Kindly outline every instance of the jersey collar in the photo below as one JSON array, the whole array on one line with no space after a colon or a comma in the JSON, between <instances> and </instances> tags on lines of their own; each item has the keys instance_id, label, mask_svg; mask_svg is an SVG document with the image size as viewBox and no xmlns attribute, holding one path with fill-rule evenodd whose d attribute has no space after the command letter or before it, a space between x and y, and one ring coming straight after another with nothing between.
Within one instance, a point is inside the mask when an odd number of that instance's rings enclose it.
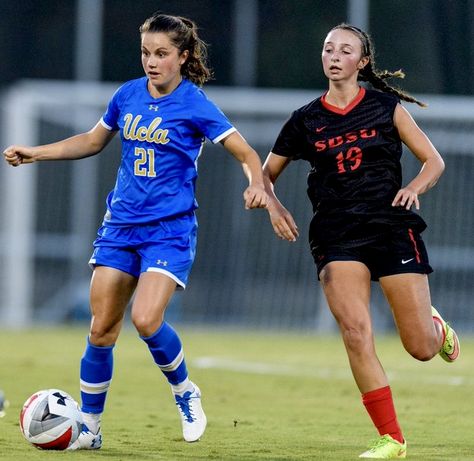
<instances>
[{"instance_id":1,"label":"jersey collar","mask_svg":"<svg viewBox=\"0 0 474 461\"><path fill-rule=\"evenodd\" d=\"M323 106L328 110L332 112L336 113L340 115L345 115L353 109L361 102L365 95L366 91L364 87L360 87L358 94L356 96L351 103L344 108L340 108L336 106L332 105L326 101L325 97L327 92L321 97L321 101Z\"/></svg>"}]
</instances>

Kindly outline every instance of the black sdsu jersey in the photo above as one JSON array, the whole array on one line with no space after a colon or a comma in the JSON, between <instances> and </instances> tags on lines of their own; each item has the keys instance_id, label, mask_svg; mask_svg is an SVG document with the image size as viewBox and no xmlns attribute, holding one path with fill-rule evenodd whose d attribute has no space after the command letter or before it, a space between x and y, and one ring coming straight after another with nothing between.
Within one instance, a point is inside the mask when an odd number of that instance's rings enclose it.
<instances>
[{"instance_id":1,"label":"black sdsu jersey","mask_svg":"<svg viewBox=\"0 0 474 461\"><path fill-rule=\"evenodd\" d=\"M355 100L343 110L328 104L323 96L295 111L283 127L272 150L274 154L309 161L311 168L308 177L308 192L315 214L312 224L312 234L316 233L324 242L342 237L358 239L379 233L396 223L403 223L421 232L426 226L422 219L414 213L391 204L402 183L401 165L402 143L393 122L394 111L399 101L396 96L378 91L361 88Z\"/></svg>"}]
</instances>

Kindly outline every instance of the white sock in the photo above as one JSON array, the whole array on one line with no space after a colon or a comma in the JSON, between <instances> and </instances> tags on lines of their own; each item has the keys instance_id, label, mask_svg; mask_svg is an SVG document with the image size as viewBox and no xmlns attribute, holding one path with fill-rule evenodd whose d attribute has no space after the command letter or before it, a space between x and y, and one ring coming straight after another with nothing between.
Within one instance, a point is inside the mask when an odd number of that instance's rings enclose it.
<instances>
[{"instance_id":1,"label":"white sock","mask_svg":"<svg viewBox=\"0 0 474 461\"><path fill-rule=\"evenodd\" d=\"M185 392L192 392L195 390L194 385L189 379L190 378L186 378L184 381L176 385L171 385L172 390L173 394L178 395L184 395Z\"/></svg>"},{"instance_id":2,"label":"white sock","mask_svg":"<svg viewBox=\"0 0 474 461\"><path fill-rule=\"evenodd\" d=\"M100 424L101 414L87 413L82 413L84 423L92 433L97 434L99 430L100 426Z\"/></svg>"}]
</instances>

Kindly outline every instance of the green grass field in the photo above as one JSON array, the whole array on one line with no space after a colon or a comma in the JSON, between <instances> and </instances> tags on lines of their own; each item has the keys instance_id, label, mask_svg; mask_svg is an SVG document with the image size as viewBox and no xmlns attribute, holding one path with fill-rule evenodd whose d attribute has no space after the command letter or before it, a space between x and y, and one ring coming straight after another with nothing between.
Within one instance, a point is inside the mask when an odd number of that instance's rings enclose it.
<instances>
[{"instance_id":1,"label":"green grass field","mask_svg":"<svg viewBox=\"0 0 474 461\"><path fill-rule=\"evenodd\" d=\"M203 402L208 418L208 428L200 443L188 444L182 441L178 416L169 387L136 334L128 329L123 332L115 349L115 372L103 421L104 447L96 452L54 452L36 450L25 441L19 431L18 416L23 403L30 394L42 388L58 387L78 398L78 367L87 332L85 327L80 329L48 329L17 332L0 330L1 369L0 384L10 402L6 416L0 419L0 460L203 460L207 459L244 461L263 460L356 460L368 442L377 435L360 401L360 396L350 375L343 347L338 337L321 337L309 335L179 329L185 346L190 377L198 383L203 393ZM397 337L379 337L377 343L380 358L390 376L399 418L408 442L408 458L415 460L474 460L474 366L474 340L463 338L460 362L449 365L437 357L429 363L417 362L404 353Z\"/></svg>"}]
</instances>

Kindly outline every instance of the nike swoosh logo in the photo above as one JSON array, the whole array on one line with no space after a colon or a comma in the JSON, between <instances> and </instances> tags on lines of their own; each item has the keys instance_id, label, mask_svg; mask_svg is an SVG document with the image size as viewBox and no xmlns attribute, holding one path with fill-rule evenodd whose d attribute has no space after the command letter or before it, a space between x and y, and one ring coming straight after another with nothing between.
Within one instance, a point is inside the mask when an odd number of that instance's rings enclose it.
<instances>
[{"instance_id":1,"label":"nike swoosh logo","mask_svg":"<svg viewBox=\"0 0 474 461\"><path fill-rule=\"evenodd\" d=\"M407 260L403 259L402 259L401 263L404 264L406 264L414 259L415 258L412 258Z\"/></svg>"},{"instance_id":2,"label":"nike swoosh logo","mask_svg":"<svg viewBox=\"0 0 474 461\"><path fill-rule=\"evenodd\" d=\"M327 126L322 126L324 127L320 127L316 128L316 132L318 132L318 133L324 130Z\"/></svg>"}]
</instances>

